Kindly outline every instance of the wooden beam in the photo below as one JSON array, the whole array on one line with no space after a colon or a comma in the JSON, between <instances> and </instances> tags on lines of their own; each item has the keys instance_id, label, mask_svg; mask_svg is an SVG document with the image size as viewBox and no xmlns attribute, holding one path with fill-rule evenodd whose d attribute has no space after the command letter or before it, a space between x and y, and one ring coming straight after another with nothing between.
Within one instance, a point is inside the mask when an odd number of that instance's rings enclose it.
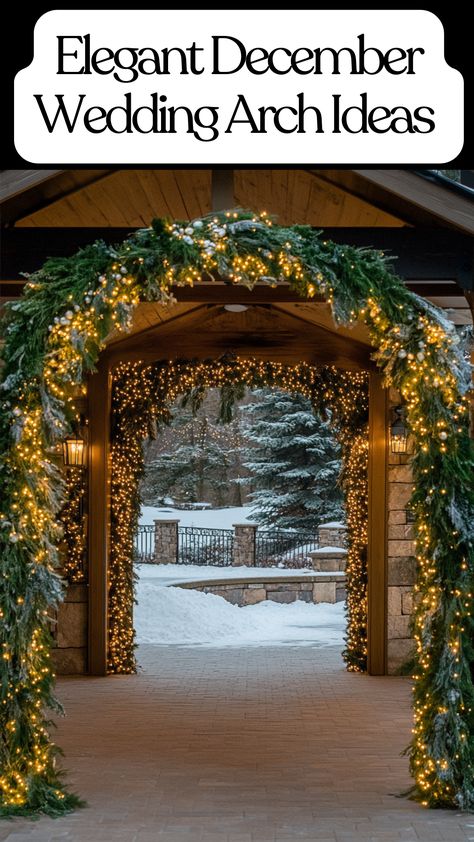
<instances>
[{"instance_id":1,"label":"wooden beam","mask_svg":"<svg viewBox=\"0 0 474 842\"><path fill-rule=\"evenodd\" d=\"M410 225L438 226L466 233L472 236L474 232L474 219L472 198L456 194L440 184L434 183L409 170L391 169L356 170L348 169L311 169L310 172L319 178L341 188L348 193L367 202L385 212L392 213Z\"/></svg>"},{"instance_id":2,"label":"wooden beam","mask_svg":"<svg viewBox=\"0 0 474 842\"><path fill-rule=\"evenodd\" d=\"M2 188L0 197L2 226L12 226L22 218L38 211L62 198L73 196L77 191L94 183L99 180L112 174L116 170L108 169L44 170L6 171L7 175L2 176Z\"/></svg>"},{"instance_id":3,"label":"wooden beam","mask_svg":"<svg viewBox=\"0 0 474 842\"><path fill-rule=\"evenodd\" d=\"M88 496L89 512L88 551L89 586L89 672L94 675L107 675L108 621L108 596L107 579L108 557L109 515L109 485L108 466L110 427L111 377L106 357L102 355L100 359L97 372L90 377L88 390L89 398L89 492Z\"/></svg>"},{"instance_id":4,"label":"wooden beam","mask_svg":"<svg viewBox=\"0 0 474 842\"><path fill-rule=\"evenodd\" d=\"M358 247L367 247L379 249L395 257L393 264L395 271L408 283L422 281L429 285L435 281L457 282L460 296L463 289L474 289L472 238L446 229L380 228L328 228L323 232L329 240ZM110 243L119 243L136 229L122 228L13 228L2 231L2 256L0 278L10 282L23 283L20 272L31 272L40 267L49 256L59 257L72 255L81 247L101 238ZM454 288L446 294L456 294Z\"/></svg>"},{"instance_id":5,"label":"wooden beam","mask_svg":"<svg viewBox=\"0 0 474 842\"><path fill-rule=\"evenodd\" d=\"M0 184L0 203L12 198L17 195L38 186L62 173L64 170L55 169L35 170L26 169L24 170L4 170L1 175Z\"/></svg>"},{"instance_id":6,"label":"wooden beam","mask_svg":"<svg viewBox=\"0 0 474 842\"><path fill-rule=\"evenodd\" d=\"M211 211L218 211L226 210L233 207L235 203L234 182L234 171L231 169L213 169L211 179Z\"/></svg>"},{"instance_id":7,"label":"wooden beam","mask_svg":"<svg viewBox=\"0 0 474 842\"><path fill-rule=\"evenodd\" d=\"M387 646L387 478L388 432L388 391L382 387L382 378L381 374L371 373L369 384L369 444L368 509L368 672L372 675L385 675L387 668L386 650Z\"/></svg>"}]
</instances>

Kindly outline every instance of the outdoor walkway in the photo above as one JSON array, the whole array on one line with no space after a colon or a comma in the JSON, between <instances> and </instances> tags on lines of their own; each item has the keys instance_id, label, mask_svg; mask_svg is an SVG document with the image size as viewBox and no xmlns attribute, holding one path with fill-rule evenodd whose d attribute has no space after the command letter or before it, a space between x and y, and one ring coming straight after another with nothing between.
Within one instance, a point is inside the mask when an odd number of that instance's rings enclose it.
<instances>
[{"instance_id":1,"label":"outdoor walkway","mask_svg":"<svg viewBox=\"0 0 474 842\"><path fill-rule=\"evenodd\" d=\"M230 842L294 842L299 839L326 842L391 842L474 840L474 818L443 811L429 811L396 795L409 785L406 759L399 756L410 735L410 684L406 679L369 677L345 673L337 649L283 647L235 649L162 648L143 646L139 654L146 669L139 677L85 678L61 679L58 690L69 715L59 726L57 741L65 749L69 780L90 806L64 819L0 823L0 839L10 842Z\"/></svg>"}]
</instances>

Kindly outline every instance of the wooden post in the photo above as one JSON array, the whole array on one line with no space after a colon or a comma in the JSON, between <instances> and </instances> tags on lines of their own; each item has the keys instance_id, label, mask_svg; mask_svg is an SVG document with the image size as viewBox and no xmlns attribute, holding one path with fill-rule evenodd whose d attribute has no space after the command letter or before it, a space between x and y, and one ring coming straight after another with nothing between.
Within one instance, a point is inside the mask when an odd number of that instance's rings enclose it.
<instances>
[{"instance_id":1,"label":"wooden post","mask_svg":"<svg viewBox=\"0 0 474 842\"><path fill-rule=\"evenodd\" d=\"M381 375L371 372L369 390L369 426L368 499L368 672L372 675L385 675L387 670L387 501L388 398L388 390L383 388Z\"/></svg>"},{"instance_id":2,"label":"wooden post","mask_svg":"<svg viewBox=\"0 0 474 842\"><path fill-rule=\"evenodd\" d=\"M111 388L111 376L106 358L102 357L99 362L97 373L90 377L89 384L89 528L88 548L89 568L89 673L95 675L107 675L108 590L107 586L108 570L109 496L108 460L109 452Z\"/></svg>"},{"instance_id":3,"label":"wooden post","mask_svg":"<svg viewBox=\"0 0 474 842\"><path fill-rule=\"evenodd\" d=\"M235 203L234 190L234 171L231 169L213 169L211 176L211 211L217 211L226 210L233 207Z\"/></svg>"}]
</instances>

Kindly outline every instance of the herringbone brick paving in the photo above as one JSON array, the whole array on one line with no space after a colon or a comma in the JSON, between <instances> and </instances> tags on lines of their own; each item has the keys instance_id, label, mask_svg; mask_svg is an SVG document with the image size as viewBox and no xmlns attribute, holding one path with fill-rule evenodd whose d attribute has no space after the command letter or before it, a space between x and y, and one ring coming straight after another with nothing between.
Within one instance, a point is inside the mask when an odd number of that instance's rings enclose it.
<instances>
[{"instance_id":1,"label":"herringbone brick paving","mask_svg":"<svg viewBox=\"0 0 474 842\"><path fill-rule=\"evenodd\" d=\"M410 738L410 684L407 679L369 677L345 673L337 648L274 647L218 649L142 646L139 655L144 668L138 677L82 678L59 679L58 691L69 716L58 724L57 742L64 748L69 782L88 802L89 807L59 820L1 822L0 839L10 842L298 842L425 842L474 840L474 818L447 811L429 811L399 795L409 784L406 759L399 754Z\"/></svg>"}]
</instances>

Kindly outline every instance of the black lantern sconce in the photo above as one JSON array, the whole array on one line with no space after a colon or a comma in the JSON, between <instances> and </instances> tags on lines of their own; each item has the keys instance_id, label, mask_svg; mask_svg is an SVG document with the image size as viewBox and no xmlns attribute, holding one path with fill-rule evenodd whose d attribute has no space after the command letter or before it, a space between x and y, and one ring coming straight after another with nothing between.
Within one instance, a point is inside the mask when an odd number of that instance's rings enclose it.
<instances>
[{"instance_id":1,"label":"black lantern sconce","mask_svg":"<svg viewBox=\"0 0 474 842\"><path fill-rule=\"evenodd\" d=\"M391 452L395 454L406 454L408 449L408 430L405 421L405 408L401 405L393 408L393 413L394 419L390 426L390 442Z\"/></svg>"},{"instance_id":2,"label":"black lantern sconce","mask_svg":"<svg viewBox=\"0 0 474 842\"><path fill-rule=\"evenodd\" d=\"M86 465L87 446L84 436L80 433L86 425L85 417L81 414L79 423L77 426L77 431L65 439L62 444L63 463L66 467L81 468Z\"/></svg>"}]
</instances>

